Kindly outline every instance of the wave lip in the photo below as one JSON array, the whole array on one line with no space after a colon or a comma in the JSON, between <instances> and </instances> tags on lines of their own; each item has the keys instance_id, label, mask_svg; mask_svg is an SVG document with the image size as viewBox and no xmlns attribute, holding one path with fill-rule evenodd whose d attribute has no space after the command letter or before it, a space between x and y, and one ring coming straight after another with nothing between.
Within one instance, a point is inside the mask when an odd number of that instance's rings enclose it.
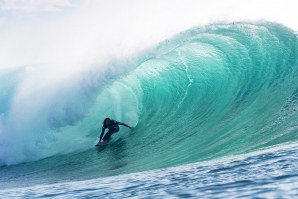
<instances>
[{"instance_id":1,"label":"wave lip","mask_svg":"<svg viewBox=\"0 0 298 199\"><path fill-rule=\"evenodd\" d=\"M142 110L138 126L147 130L139 134L137 140L143 140L148 146L148 156L153 157L145 160L142 164L146 165L155 160L164 166L184 163L247 152L261 148L289 141L297 141L297 95L298 81L296 77L298 73L297 54L297 36L290 30L280 25L272 23L255 23L240 23L212 25L201 28L195 28L179 35L173 39L160 45L157 49L164 52L140 65L136 70L143 89ZM149 134L152 139L147 139Z\"/></svg>"}]
</instances>

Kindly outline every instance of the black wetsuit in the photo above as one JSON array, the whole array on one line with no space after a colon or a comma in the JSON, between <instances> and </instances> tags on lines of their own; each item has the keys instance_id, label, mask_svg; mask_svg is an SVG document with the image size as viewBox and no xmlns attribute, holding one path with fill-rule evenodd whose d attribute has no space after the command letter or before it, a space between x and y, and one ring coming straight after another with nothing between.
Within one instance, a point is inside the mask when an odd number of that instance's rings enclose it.
<instances>
[{"instance_id":1,"label":"black wetsuit","mask_svg":"<svg viewBox=\"0 0 298 199\"><path fill-rule=\"evenodd\" d=\"M103 138L103 141L109 141L110 138L112 134L118 132L119 130L119 125L121 125L125 126L129 128L131 128L131 127L125 124L114 120L110 120L110 124L109 125L105 125L105 123L102 128L102 132L100 136L100 140ZM107 127L109 129L107 133L106 133L104 137L103 136L104 135L104 132Z\"/></svg>"}]
</instances>

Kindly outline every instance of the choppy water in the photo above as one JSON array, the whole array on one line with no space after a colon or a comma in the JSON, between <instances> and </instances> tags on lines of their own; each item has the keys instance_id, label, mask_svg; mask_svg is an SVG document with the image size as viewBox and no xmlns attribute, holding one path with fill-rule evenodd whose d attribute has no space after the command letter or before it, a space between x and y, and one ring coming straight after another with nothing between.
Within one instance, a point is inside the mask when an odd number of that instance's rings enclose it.
<instances>
[{"instance_id":1,"label":"choppy water","mask_svg":"<svg viewBox=\"0 0 298 199\"><path fill-rule=\"evenodd\" d=\"M17 189L0 191L1 198L46 198L50 197L59 198L89 198L93 197L106 198L209 198L294 198L298 197L298 144L288 144L249 154L198 163L176 167L123 175L112 177L102 178L84 181L69 182L50 185L29 187Z\"/></svg>"},{"instance_id":2,"label":"choppy water","mask_svg":"<svg viewBox=\"0 0 298 199\"><path fill-rule=\"evenodd\" d=\"M91 67L79 74L70 75L68 78L51 81L51 75L45 73L41 65L0 72L0 179L2 188L12 188L57 183L49 186L40 186L15 190L11 195L20 194L25 197L44 196L55 193L59 196L88 196L88 194L111 194L115 197L135 195L142 196L209 196L246 196L250 195L280 197L290 197L297 194L297 146L285 143L296 143L298 136L298 88L297 35L291 30L279 24L269 23L239 23L210 25L186 31L131 59L118 63L112 63L105 67ZM106 116L136 126L132 132L124 128L114 136L110 145L103 149L95 149L94 145L97 141L101 126L101 122ZM103 178L102 177L131 173L122 177ZM232 157L222 162L216 162L226 156ZM262 149L277 146L272 152ZM159 169L148 173L135 174L133 173ZM237 158L240 153L242 158L234 161L233 157ZM189 163L197 163L190 166L184 166ZM175 175L180 183L175 182ZM164 169L173 166L179 167Z\"/></svg>"}]
</instances>

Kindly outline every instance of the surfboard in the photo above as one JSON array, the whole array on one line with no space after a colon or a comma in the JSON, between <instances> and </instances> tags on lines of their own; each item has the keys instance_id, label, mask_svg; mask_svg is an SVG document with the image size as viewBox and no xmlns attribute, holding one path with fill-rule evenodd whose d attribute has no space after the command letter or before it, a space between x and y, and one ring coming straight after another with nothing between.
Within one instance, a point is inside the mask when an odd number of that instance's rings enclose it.
<instances>
[{"instance_id":1,"label":"surfboard","mask_svg":"<svg viewBox=\"0 0 298 199\"><path fill-rule=\"evenodd\" d=\"M99 142L94 146L98 146L96 147L101 146L105 146L109 144L107 143Z\"/></svg>"}]
</instances>

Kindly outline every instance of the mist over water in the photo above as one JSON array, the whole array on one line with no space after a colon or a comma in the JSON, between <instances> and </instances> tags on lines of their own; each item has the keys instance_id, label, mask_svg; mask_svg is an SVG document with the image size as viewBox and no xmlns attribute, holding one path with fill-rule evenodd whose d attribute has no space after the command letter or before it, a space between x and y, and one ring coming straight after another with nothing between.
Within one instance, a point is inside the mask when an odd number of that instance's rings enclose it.
<instances>
[{"instance_id":1,"label":"mist over water","mask_svg":"<svg viewBox=\"0 0 298 199\"><path fill-rule=\"evenodd\" d=\"M237 21L253 22L263 20L279 23L298 31L296 0L274 1L265 0L261 2L257 0L246 1L228 0L221 1L213 0L208 1L194 0L177 1L167 0L162 1L154 0L149 2L133 0L128 0L121 2L115 0L107 1L92 0L84 1L77 0L55 1L27 1L17 0L1 2L0 7L1 11L0 16L0 52L1 56L0 63L0 68L14 67L37 64L48 64L47 68L55 68L61 75L79 68L83 68L90 64L94 64L104 66L107 61L119 58L126 58L167 39L178 33L193 27L217 23L229 23Z\"/></svg>"}]
</instances>

